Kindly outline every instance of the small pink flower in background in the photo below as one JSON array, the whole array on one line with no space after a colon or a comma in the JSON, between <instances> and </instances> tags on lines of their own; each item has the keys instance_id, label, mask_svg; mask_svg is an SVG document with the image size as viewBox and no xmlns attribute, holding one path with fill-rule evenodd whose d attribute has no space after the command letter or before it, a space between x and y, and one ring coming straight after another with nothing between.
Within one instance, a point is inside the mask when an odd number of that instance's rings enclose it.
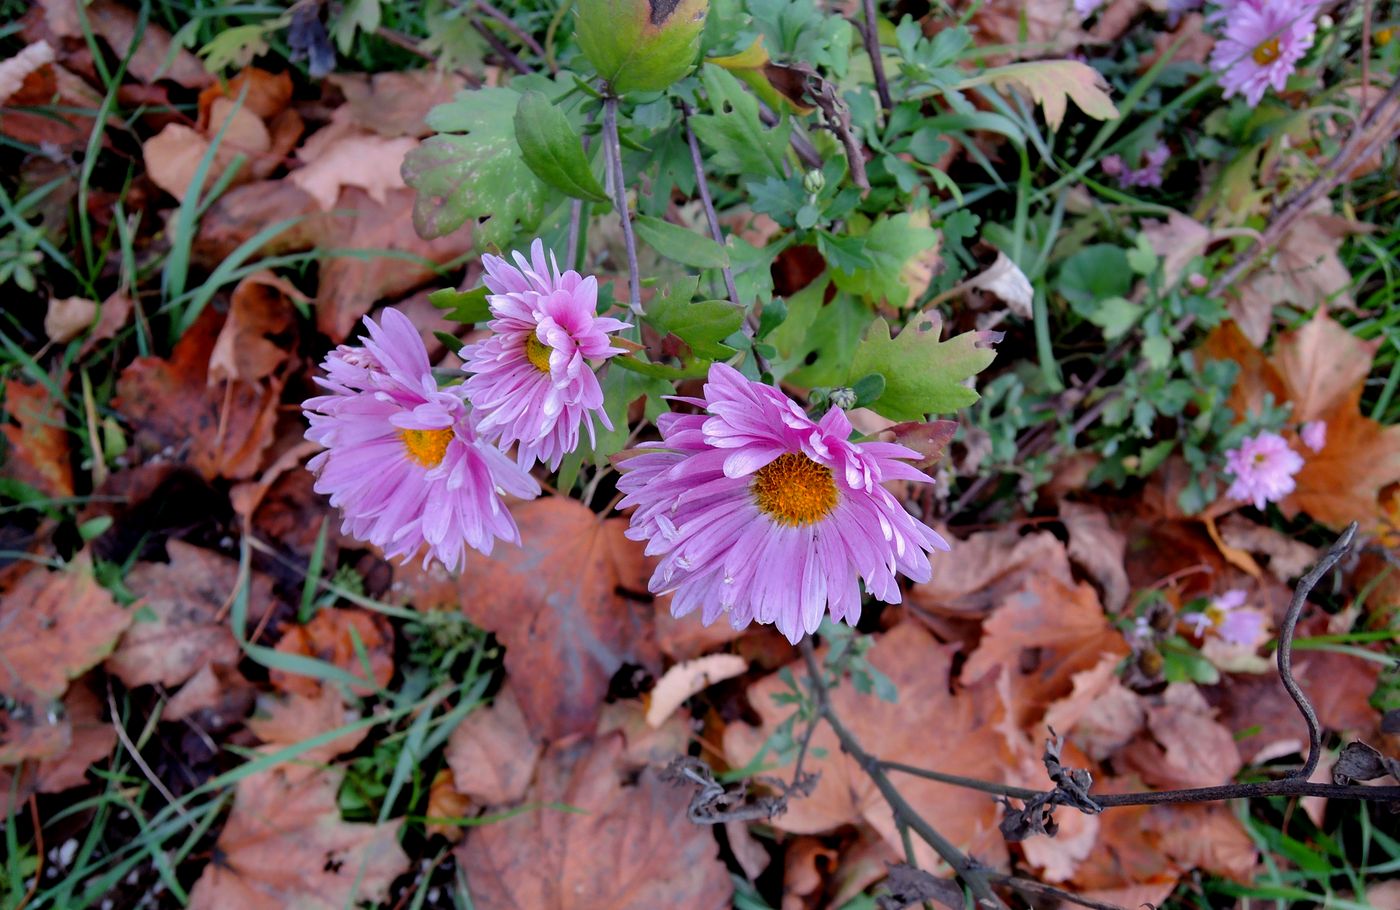
<instances>
[{"instance_id":1,"label":"small pink flower in background","mask_svg":"<svg viewBox=\"0 0 1400 910\"><path fill-rule=\"evenodd\" d=\"M1160 187L1163 181L1163 167L1170 158L1170 148L1164 143L1159 143L1141 155L1142 166L1137 168L1128 168L1122 158L1117 155L1106 156L1100 163L1101 169L1108 175L1117 179L1120 186L1127 187Z\"/></svg>"},{"instance_id":2,"label":"small pink flower in background","mask_svg":"<svg viewBox=\"0 0 1400 910\"><path fill-rule=\"evenodd\" d=\"M611 345L609 334L629 327L627 323L596 315L597 280L571 270L560 272L552 254L546 259L542 241L534 240L529 261L516 252L514 265L497 256L483 256L491 313L491 337L463 349L464 369L471 374L464 386L479 417L478 431L503 447L518 445L517 458L523 466L539 461L556 470L565 455L577 449L582 425L593 441L595 416L608 430L613 427L603 408L603 392L588 360L604 360L624 350Z\"/></svg>"},{"instance_id":3,"label":"small pink flower in background","mask_svg":"<svg viewBox=\"0 0 1400 910\"><path fill-rule=\"evenodd\" d=\"M1074 10L1081 20L1086 20L1092 16L1103 4L1105 0L1074 0L1073 5Z\"/></svg>"},{"instance_id":4,"label":"small pink flower in background","mask_svg":"<svg viewBox=\"0 0 1400 910\"><path fill-rule=\"evenodd\" d=\"M316 381L331 394L308 399L302 406L311 425L305 437L326 447L307 465L317 476L315 488L344 513L343 531L382 548L387 558L408 558L427 544L426 562L434 557L452 570L462 567L466 545L489 554L496 538L520 543L514 520L501 501L501 493L532 499L540 490L529 474L477 435L462 386L440 389L432 374L424 344L409 320L395 309L385 309L378 324L365 317L369 337L362 346L343 345L330 353L323 365L328 375Z\"/></svg>"},{"instance_id":5,"label":"small pink flower in background","mask_svg":"<svg viewBox=\"0 0 1400 910\"><path fill-rule=\"evenodd\" d=\"M1100 163L1101 169L1108 175L1114 177L1121 177L1126 171L1126 167L1121 157L1116 154L1111 154L1103 158Z\"/></svg>"},{"instance_id":6,"label":"small pink flower in background","mask_svg":"<svg viewBox=\"0 0 1400 910\"><path fill-rule=\"evenodd\" d=\"M662 557L648 585L655 594L674 590L672 612L679 617L701 607L706 625L725 613L736 629L754 622L773 624L792 642L817 629L826 614L854 625L861 612L861 581L872 596L892 604L902 600L896 572L922 582L930 577L929 551L949 549L941 537L912 516L881 484L894 479L929 483L931 479L905 462L919 457L913 450L891 443L849 443L852 428L843 411L834 407L817 423L779 389L748 380L731 367L717 362L711 367L703 399L679 398L708 413L661 415L662 441L642 444L622 463L618 489L626 494L618 508L635 507L627 537L648 541L647 554Z\"/></svg>"},{"instance_id":7,"label":"small pink flower in background","mask_svg":"<svg viewBox=\"0 0 1400 910\"><path fill-rule=\"evenodd\" d=\"M1327 430L1326 421L1316 420L1304 423L1301 428L1300 437L1303 443L1314 452L1319 452L1326 446Z\"/></svg>"},{"instance_id":8,"label":"small pink flower in background","mask_svg":"<svg viewBox=\"0 0 1400 910\"><path fill-rule=\"evenodd\" d=\"M1314 0L1232 0L1215 15L1224 19L1224 36L1217 42L1209 60L1210 67L1219 73L1225 99L1241 93L1251 106L1259 104L1268 87L1282 92L1288 77L1313 43L1315 32L1314 16L1318 5Z\"/></svg>"},{"instance_id":9,"label":"small pink flower in background","mask_svg":"<svg viewBox=\"0 0 1400 910\"><path fill-rule=\"evenodd\" d=\"M1246 438L1239 447L1225 452L1227 470L1235 477L1226 494L1236 500L1252 502L1256 508L1263 509L1266 503L1279 501L1295 489L1294 475L1303 467L1304 459L1290 448L1286 440L1277 433L1262 432L1254 437Z\"/></svg>"},{"instance_id":10,"label":"small pink flower in background","mask_svg":"<svg viewBox=\"0 0 1400 910\"><path fill-rule=\"evenodd\" d=\"M1212 629L1224 641L1235 646L1256 647L1262 643L1267 624L1263 612L1245 607L1247 596L1245 590L1235 589L1212 599L1204 612L1191 612L1182 615L1182 619L1193 626L1193 635L1199 638L1203 637Z\"/></svg>"}]
</instances>

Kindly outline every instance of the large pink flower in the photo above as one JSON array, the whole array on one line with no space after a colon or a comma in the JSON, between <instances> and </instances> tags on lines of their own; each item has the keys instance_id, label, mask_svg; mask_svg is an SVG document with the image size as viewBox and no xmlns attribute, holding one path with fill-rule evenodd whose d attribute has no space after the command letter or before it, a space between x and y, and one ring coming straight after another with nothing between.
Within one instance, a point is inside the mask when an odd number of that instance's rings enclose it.
<instances>
[{"instance_id":1,"label":"large pink flower","mask_svg":"<svg viewBox=\"0 0 1400 910\"><path fill-rule=\"evenodd\" d=\"M331 394L308 399L302 406L311 425L305 436L327 448L308 463L318 477L314 488L344 512L343 531L380 547L388 558L408 558L427 543L425 562L434 557L454 571L464 563L466 545L489 554L496 538L519 543L518 529L501 499L502 493L529 499L539 494L538 483L508 457L477 434L462 386L438 388L422 340L408 319L395 309L385 309L379 324L365 317L369 337L362 346L340 346L323 363L327 376L316 381Z\"/></svg>"},{"instance_id":2,"label":"large pink flower","mask_svg":"<svg viewBox=\"0 0 1400 910\"><path fill-rule=\"evenodd\" d=\"M1288 77L1313 43L1315 32L1314 18L1318 4L1315 0L1232 0L1217 14L1224 17L1224 35L1216 44L1209 60L1210 67L1219 73L1224 98L1240 93L1251 106L1258 105L1269 87L1282 92Z\"/></svg>"},{"instance_id":3,"label":"large pink flower","mask_svg":"<svg viewBox=\"0 0 1400 910\"><path fill-rule=\"evenodd\" d=\"M492 337L463 349L464 369L472 374L466 382L467 393L480 418L478 430L504 447L516 444L518 461L527 466L538 460L556 470L565 455L578 447L581 424L593 442L595 415L608 430L613 427L603 408L603 392L588 360L603 360L623 351L612 345L608 334L627 328L628 323L596 315L597 280L571 270L560 273L552 254L547 261L541 240L533 241L530 262L516 252L514 266L498 256L483 256L491 313Z\"/></svg>"},{"instance_id":4,"label":"large pink flower","mask_svg":"<svg viewBox=\"0 0 1400 910\"><path fill-rule=\"evenodd\" d=\"M881 483L891 480L927 482L931 479L902 460L919 457L913 450L891 443L850 443L851 425L842 410L834 408L816 423L778 389L748 380L727 364L712 365L702 399L677 399L705 410L706 414L664 414L657 423L664 439L638 447L642 452L622 461L618 488L626 494L618 508L636 506L627 536L648 541L647 554L662 556L649 584L653 592L675 591L671 609L678 617L701 607L706 625L725 612L735 629L756 622L773 624L793 642L818 628L825 614L855 624L861 609L861 580L870 594L892 604L902 599L896 572L924 582L932 573L927 552L948 547L940 536L910 515Z\"/></svg>"},{"instance_id":5,"label":"large pink flower","mask_svg":"<svg viewBox=\"0 0 1400 910\"><path fill-rule=\"evenodd\" d=\"M1263 432L1245 439L1240 446L1225 453L1227 470L1235 477L1227 492L1228 497L1238 500L1251 502L1259 509L1263 509L1267 503L1281 500L1295 489L1294 475L1303 467L1304 459L1290 448L1287 441L1277 433Z\"/></svg>"}]
</instances>

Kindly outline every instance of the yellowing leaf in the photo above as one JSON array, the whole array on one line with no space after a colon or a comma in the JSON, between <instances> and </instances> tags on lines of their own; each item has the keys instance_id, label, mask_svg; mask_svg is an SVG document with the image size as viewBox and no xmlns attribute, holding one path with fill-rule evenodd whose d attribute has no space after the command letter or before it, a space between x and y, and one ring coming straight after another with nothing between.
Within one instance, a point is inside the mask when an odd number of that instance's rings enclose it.
<instances>
[{"instance_id":1,"label":"yellowing leaf","mask_svg":"<svg viewBox=\"0 0 1400 910\"><path fill-rule=\"evenodd\" d=\"M1010 64L990 70L962 82L956 87L965 88L986 83L1003 90L1015 85L1028 92L1034 101L1042 106L1048 124L1052 130L1058 129L1063 120L1069 98L1086 114L1095 119L1104 120L1118 117L1119 113L1108 94L1106 83L1101 75L1086 64L1070 60L1052 60Z\"/></svg>"}]
</instances>

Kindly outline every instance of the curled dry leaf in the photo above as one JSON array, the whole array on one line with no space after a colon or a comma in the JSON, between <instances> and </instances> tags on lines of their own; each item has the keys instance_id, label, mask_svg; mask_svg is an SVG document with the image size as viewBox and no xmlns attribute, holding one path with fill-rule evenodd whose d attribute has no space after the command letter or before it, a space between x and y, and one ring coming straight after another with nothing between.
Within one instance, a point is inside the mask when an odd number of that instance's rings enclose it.
<instances>
[{"instance_id":1,"label":"curled dry leaf","mask_svg":"<svg viewBox=\"0 0 1400 910\"><path fill-rule=\"evenodd\" d=\"M268 271L264 270L249 275L240 281L231 294L229 311L210 355L207 383L237 380L253 383L268 378L294 356L290 349L295 340L283 337L294 331L296 323L292 301L307 302L306 297L291 284Z\"/></svg>"},{"instance_id":2,"label":"curled dry leaf","mask_svg":"<svg viewBox=\"0 0 1400 910\"><path fill-rule=\"evenodd\" d=\"M453 785L456 791L482 804L495 805L514 803L522 798L530 785L542 750L542 744L531 732L509 681L497 695L491 706L472 711L453 731L448 741L445 756L452 773Z\"/></svg>"},{"instance_id":3,"label":"curled dry leaf","mask_svg":"<svg viewBox=\"0 0 1400 910\"><path fill-rule=\"evenodd\" d=\"M870 662L894 683L899 699L893 703L859 693L847 682L830 692L832 708L860 742L877 758L902 762L948 773L997 780L1014 757L999 725L1007 711L993 679L985 679L952 695L950 678L955 647L940 645L917 625L905 622L879 637L868 655ZM812 795L791 802L787 812L771 821L775 828L796 833L816 833L860 821L870 824L893 850L904 849L890 809L864 771L844 752L828 726L820 725L813 736L804 770L821 773ZM995 803L983 794L920 778L907 777L899 779L900 793L926 818L937 818L939 830L959 847L971 850L983 861L996 866L1005 855ZM775 703L774 696L788 689L780 674L771 674L751 686L747 697L762 721L760 727L732 723L724 734L725 755L731 766L742 767L754 759L777 727L793 714L793 706ZM915 845L920 865L933 866L939 859L922 843ZM805 671L800 665L791 669L800 679Z\"/></svg>"},{"instance_id":4,"label":"curled dry leaf","mask_svg":"<svg viewBox=\"0 0 1400 910\"><path fill-rule=\"evenodd\" d=\"M245 777L238 785L233 807L221 832L211 860L189 895L192 910L258 910L269 907L295 907L310 910L336 910L365 901L377 903L387 899L391 883L408 868L409 860L397 840L398 823L359 824L342 821L336 800L344 773L335 769L303 774L284 766Z\"/></svg>"},{"instance_id":5,"label":"curled dry leaf","mask_svg":"<svg viewBox=\"0 0 1400 910\"><path fill-rule=\"evenodd\" d=\"M141 609L116 651L108 659L105 667L129 687L158 683L173 688L210 664L235 665L242 655L223 615L237 584L238 565L233 559L173 539L167 544L170 563L139 563L127 576L127 586L141 598ZM258 575L249 596L254 613L262 613L272 595L266 578Z\"/></svg>"},{"instance_id":6,"label":"curled dry leaf","mask_svg":"<svg viewBox=\"0 0 1400 910\"><path fill-rule=\"evenodd\" d=\"M437 564L425 570L410 564L398 570L395 586L401 598L425 610L441 604L459 604L471 621L497 634L506 648L505 666L529 727L546 740L594 728L612 676L627 662L655 666L657 660L651 627L652 605L636 603L618 593L619 586L635 589L642 545L622 537L625 520L602 520L576 500L546 497L513 508L524 545L500 549L489 557L470 552L464 569L454 580Z\"/></svg>"},{"instance_id":7,"label":"curled dry leaf","mask_svg":"<svg viewBox=\"0 0 1400 910\"><path fill-rule=\"evenodd\" d=\"M674 665L663 674L650 694L650 699L646 714L646 723L654 728L658 727L680 707L686 700L717 682L737 676L746 671L749 662L742 657L730 654L715 654Z\"/></svg>"},{"instance_id":8,"label":"curled dry leaf","mask_svg":"<svg viewBox=\"0 0 1400 910\"><path fill-rule=\"evenodd\" d=\"M475 905L482 910L503 910L526 907L542 910L653 910L659 906L679 910L718 910L729 907L733 890L710 828L689 823L686 816L687 791L661 782L654 770L645 770L628 786L620 773L621 737L614 735L595 740L574 738L555 745L545 755L527 801L539 807L566 805L582 811L562 812L553 808L538 808L474 830L456 852L459 868L465 871Z\"/></svg>"},{"instance_id":9,"label":"curled dry leaf","mask_svg":"<svg viewBox=\"0 0 1400 910\"><path fill-rule=\"evenodd\" d=\"M1103 594L1104 607L1111 613L1118 614L1127 602L1130 590L1125 564L1126 540L1121 532L1112 527L1109 516L1101 509L1064 500L1059 507L1060 517L1069 533L1068 552L1070 559L1085 569L1094 578Z\"/></svg>"},{"instance_id":10,"label":"curled dry leaf","mask_svg":"<svg viewBox=\"0 0 1400 910\"><path fill-rule=\"evenodd\" d=\"M94 301L80 297L50 298L44 321L44 330L49 339L57 344L63 344L80 334L91 325L98 312L98 306Z\"/></svg>"},{"instance_id":11,"label":"curled dry leaf","mask_svg":"<svg viewBox=\"0 0 1400 910\"><path fill-rule=\"evenodd\" d=\"M6 475L30 486L51 497L60 498L72 496L74 491L63 405L41 386L23 384L15 378L4 382L4 412L15 421L14 425L0 424L0 430L7 442L4 464Z\"/></svg>"},{"instance_id":12,"label":"curled dry leaf","mask_svg":"<svg viewBox=\"0 0 1400 910\"><path fill-rule=\"evenodd\" d=\"M362 697L381 690L393 675L393 631L381 616L358 608L328 608L321 608L308 623L287 629L275 647L281 653L311 657L338 667L363 682L352 687L352 693ZM269 671L270 683L281 691L315 698L324 686L320 680L275 668ZM367 656L368 668L362 654Z\"/></svg>"},{"instance_id":13,"label":"curled dry leaf","mask_svg":"<svg viewBox=\"0 0 1400 910\"><path fill-rule=\"evenodd\" d=\"M93 576L91 562L83 553L61 571L47 571L35 568L24 574L0 599L0 695L44 714L50 701L60 698L70 682L107 657L132 620L133 611L122 608Z\"/></svg>"},{"instance_id":14,"label":"curled dry leaf","mask_svg":"<svg viewBox=\"0 0 1400 910\"><path fill-rule=\"evenodd\" d=\"M964 282L965 287L985 291L1003 302L1011 313L1021 318L1029 319L1032 315L1033 290L1025 274L1005 253L998 251L995 261L986 270Z\"/></svg>"}]
</instances>

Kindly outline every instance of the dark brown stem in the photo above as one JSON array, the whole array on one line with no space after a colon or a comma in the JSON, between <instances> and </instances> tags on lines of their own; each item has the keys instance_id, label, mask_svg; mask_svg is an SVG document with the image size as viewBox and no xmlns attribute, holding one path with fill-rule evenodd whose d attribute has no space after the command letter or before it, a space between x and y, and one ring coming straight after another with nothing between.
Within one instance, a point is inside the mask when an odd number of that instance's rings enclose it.
<instances>
[{"instance_id":1,"label":"dark brown stem","mask_svg":"<svg viewBox=\"0 0 1400 910\"><path fill-rule=\"evenodd\" d=\"M521 28L506 14L486 0L474 0L476 6L483 12L503 27L533 53L541 59L546 59L545 49L527 32ZM551 71L555 71L557 67L551 65Z\"/></svg>"},{"instance_id":2,"label":"dark brown stem","mask_svg":"<svg viewBox=\"0 0 1400 910\"><path fill-rule=\"evenodd\" d=\"M1006 906L990 887L986 870L978 866L927 822L902 796L882 768L878 759L864 751L857 739L842 723L831 706L822 670L817 661L810 637L805 637L799 645L807 667L810 687L817 710L836 735L844 752L849 754L876 786L899 822L905 824L930 846L972 890L981 906L1006 910Z\"/></svg>"},{"instance_id":3,"label":"dark brown stem","mask_svg":"<svg viewBox=\"0 0 1400 910\"><path fill-rule=\"evenodd\" d=\"M1033 880L997 873L989 873L989 877L998 882L1023 893L1054 898L1093 910L1126 910L1123 906L1085 898L1068 891Z\"/></svg>"},{"instance_id":4,"label":"dark brown stem","mask_svg":"<svg viewBox=\"0 0 1400 910\"><path fill-rule=\"evenodd\" d=\"M863 8L866 26L862 29L865 47L870 58L878 95L883 109L888 112L892 107L892 99L883 64L879 41L875 0L863 0Z\"/></svg>"},{"instance_id":5,"label":"dark brown stem","mask_svg":"<svg viewBox=\"0 0 1400 910\"><path fill-rule=\"evenodd\" d=\"M621 160L621 149L617 123L617 99L608 88L604 100L603 136L605 156L607 160L613 203L621 222L629 273L629 307L632 313L639 317L643 314L640 296L640 281L635 242L627 201L624 175Z\"/></svg>"},{"instance_id":6,"label":"dark brown stem","mask_svg":"<svg viewBox=\"0 0 1400 910\"><path fill-rule=\"evenodd\" d=\"M487 42L501 59L509 66L521 75L529 75L533 70L511 50L488 28L479 19L471 18L471 25Z\"/></svg>"}]
</instances>

